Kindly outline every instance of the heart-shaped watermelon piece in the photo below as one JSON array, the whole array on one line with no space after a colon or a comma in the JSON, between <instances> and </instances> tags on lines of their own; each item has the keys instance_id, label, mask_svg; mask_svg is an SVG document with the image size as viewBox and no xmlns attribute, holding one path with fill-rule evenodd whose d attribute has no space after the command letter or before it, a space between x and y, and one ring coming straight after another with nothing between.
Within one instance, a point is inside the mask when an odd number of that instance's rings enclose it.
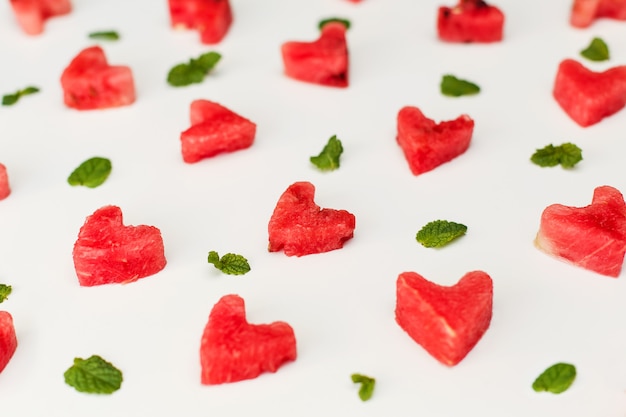
<instances>
[{"instance_id":1,"label":"heart-shaped watermelon piece","mask_svg":"<svg viewBox=\"0 0 626 417\"><path fill-rule=\"evenodd\" d=\"M314 42L303 42L293 41L284 43L281 49L285 73L289 77L302 81L332 87L348 87L348 69L349 63L347 43L345 35L346 27L342 22L332 21L323 25L320 37Z\"/></svg>"},{"instance_id":2,"label":"heart-shaped watermelon piece","mask_svg":"<svg viewBox=\"0 0 626 417\"><path fill-rule=\"evenodd\" d=\"M489 275L481 271L475 271L465 274L454 286L442 286L427 280L416 272L405 272L399 275L397 282L396 320L400 327L408 333L410 337L423 347L426 351L443 364L450 366L458 364L474 347L489 327L492 315L493 293L493 284Z\"/></svg>"},{"instance_id":3,"label":"heart-shaped watermelon piece","mask_svg":"<svg viewBox=\"0 0 626 417\"><path fill-rule=\"evenodd\" d=\"M220 42L224 37L228 31L233 21L233 15L229 0L168 0L169 9L171 24L174 28L193 29L199 30L202 44L215 44Z\"/></svg>"},{"instance_id":4,"label":"heart-shaped watermelon piece","mask_svg":"<svg viewBox=\"0 0 626 417\"><path fill-rule=\"evenodd\" d=\"M231 294L224 296L216 303L211 312L202 336L200 352L201 366L201 384L212 385L233 382L255 378L264 372L276 372L284 363L296 360L296 341L293 329L289 324L279 321L268 324L251 324L247 322L244 301L240 296Z\"/></svg>"},{"instance_id":5,"label":"heart-shaped watermelon piece","mask_svg":"<svg viewBox=\"0 0 626 417\"><path fill-rule=\"evenodd\" d=\"M470 43L474 42L481 43L500 42L503 37L504 15L500 9L481 0L460 0L458 4L454 7L440 7L438 11L437 27L439 39L447 42L466 43Z\"/></svg>"},{"instance_id":6,"label":"heart-shaped watermelon piece","mask_svg":"<svg viewBox=\"0 0 626 417\"><path fill-rule=\"evenodd\" d=\"M620 20L626 20L626 0L574 0L571 11L570 18L570 24L575 27L582 28L588 27L598 18L608 18Z\"/></svg>"},{"instance_id":7,"label":"heart-shaped watermelon piece","mask_svg":"<svg viewBox=\"0 0 626 417\"><path fill-rule=\"evenodd\" d=\"M536 246L544 252L583 268L611 277L618 277L621 271L626 251L626 204L620 191L610 186L600 186L595 189L591 204L585 207L574 207L555 204L548 206L542 213L539 231L535 240Z\"/></svg>"},{"instance_id":8,"label":"heart-shaped watermelon piece","mask_svg":"<svg viewBox=\"0 0 626 417\"><path fill-rule=\"evenodd\" d=\"M604 118L614 114L626 106L626 65L617 66L602 72L595 72L588 69L577 61L570 59L565 59L559 65L553 89L553 96L564 111L577 123L583 127L590 126L599 122Z\"/></svg>"},{"instance_id":9,"label":"heart-shaped watermelon piece","mask_svg":"<svg viewBox=\"0 0 626 417\"><path fill-rule=\"evenodd\" d=\"M325 252L341 248L345 242L353 237L356 219L354 215L345 210L322 209L314 202L315 186L309 182L296 182L287 188L279 199L268 224L269 240L268 251L273 252L283 250L287 256L300 256Z\"/></svg>"},{"instance_id":10,"label":"heart-shaped watermelon piece","mask_svg":"<svg viewBox=\"0 0 626 417\"><path fill-rule=\"evenodd\" d=\"M0 163L0 200L7 198L10 195L11 191L6 166Z\"/></svg>"},{"instance_id":11,"label":"heart-shaped watermelon piece","mask_svg":"<svg viewBox=\"0 0 626 417\"><path fill-rule=\"evenodd\" d=\"M70 13L72 9L71 0L9 0L19 25L26 34L33 35L42 34L45 21L51 17L64 15Z\"/></svg>"},{"instance_id":12,"label":"heart-shaped watermelon piece","mask_svg":"<svg viewBox=\"0 0 626 417\"><path fill-rule=\"evenodd\" d=\"M418 175L431 170L446 162L451 160L464 153L469 147L473 132L474 122L468 115L461 115L455 120L436 123L434 120L427 118L418 107L406 106L399 111L397 118L397 141L403 152L413 174Z\"/></svg>"},{"instance_id":13,"label":"heart-shaped watermelon piece","mask_svg":"<svg viewBox=\"0 0 626 417\"><path fill-rule=\"evenodd\" d=\"M92 286L111 283L128 283L155 274L163 269L166 264L163 242L159 228L145 225L135 226L123 226L122 210L116 206L106 206L97 210L87 218L80 230L73 249L73 257L76 273L81 286Z\"/></svg>"},{"instance_id":14,"label":"heart-shaped watermelon piece","mask_svg":"<svg viewBox=\"0 0 626 417\"><path fill-rule=\"evenodd\" d=\"M191 103L190 112L191 127L183 132L180 137L183 160L188 163L194 163L206 158L225 152L232 152L250 147L253 144L256 132L256 124L217 103L206 100L196 100Z\"/></svg>"},{"instance_id":15,"label":"heart-shaped watermelon piece","mask_svg":"<svg viewBox=\"0 0 626 417\"><path fill-rule=\"evenodd\" d=\"M17 343L18 343L11 314L5 311L0 311L0 372L2 372L14 354L17 348Z\"/></svg>"}]
</instances>

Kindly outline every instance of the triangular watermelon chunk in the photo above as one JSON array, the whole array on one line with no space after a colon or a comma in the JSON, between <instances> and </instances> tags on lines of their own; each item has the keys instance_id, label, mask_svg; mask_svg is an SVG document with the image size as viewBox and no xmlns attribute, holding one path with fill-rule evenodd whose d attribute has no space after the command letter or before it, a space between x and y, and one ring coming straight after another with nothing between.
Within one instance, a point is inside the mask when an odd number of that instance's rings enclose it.
<instances>
[{"instance_id":1,"label":"triangular watermelon chunk","mask_svg":"<svg viewBox=\"0 0 626 417\"><path fill-rule=\"evenodd\" d=\"M11 314L5 311L0 311L0 372L2 372L16 351L18 343Z\"/></svg>"},{"instance_id":2,"label":"triangular watermelon chunk","mask_svg":"<svg viewBox=\"0 0 626 417\"><path fill-rule=\"evenodd\" d=\"M602 72L595 72L588 69L576 60L566 59L560 63L554 84L553 95L559 105L576 123L583 127L590 126L599 122L604 118L614 114L626 106L626 65L614 67Z\"/></svg>"},{"instance_id":3,"label":"triangular watermelon chunk","mask_svg":"<svg viewBox=\"0 0 626 417\"><path fill-rule=\"evenodd\" d=\"M405 272L399 275L397 282L396 320L400 327L408 333L411 338L419 344L431 355L443 364L450 366L458 364L474 347L489 327L492 315L493 295L493 284L489 275L481 271L473 271L464 275L457 284L448 287L439 285L429 281L415 272Z\"/></svg>"},{"instance_id":4,"label":"triangular watermelon chunk","mask_svg":"<svg viewBox=\"0 0 626 417\"><path fill-rule=\"evenodd\" d=\"M555 204L548 206L542 213L539 231L534 242L538 248L551 255L583 268L591 270L610 277L616 277L620 274L626 252L626 204L620 191L610 186L603 186L595 188L591 205L584 207L574 207Z\"/></svg>"},{"instance_id":5,"label":"triangular watermelon chunk","mask_svg":"<svg viewBox=\"0 0 626 417\"><path fill-rule=\"evenodd\" d=\"M245 304L243 299L237 295L225 295L217 302L211 311L208 322L204 330L201 343L200 354L202 371L201 376L202 384L212 385L233 382L255 378L264 372L276 372L284 363L295 360L297 355L294 331L289 324L280 321L269 324L249 324L246 319Z\"/></svg>"}]
</instances>

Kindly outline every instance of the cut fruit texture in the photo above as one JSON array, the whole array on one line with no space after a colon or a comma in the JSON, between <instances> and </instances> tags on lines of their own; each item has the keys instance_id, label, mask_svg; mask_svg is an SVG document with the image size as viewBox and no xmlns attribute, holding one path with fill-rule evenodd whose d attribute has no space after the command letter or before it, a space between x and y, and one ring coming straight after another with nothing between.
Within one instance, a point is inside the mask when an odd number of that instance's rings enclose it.
<instances>
[{"instance_id":1,"label":"cut fruit texture","mask_svg":"<svg viewBox=\"0 0 626 417\"><path fill-rule=\"evenodd\" d=\"M626 106L626 65L614 67L602 72L594 72L586 68L580 62L570 59L565 59L560 63L554 83L553 96L564 111L577 123L583 127L590 126L599 122L604 118L617 112Z\"/></svg>"},{"instance_id":2,"label":"cut fruit texture","mask_svg":"<svg viewBox=\"0 0 626 417\"><path fill-rule=\"evenodd\" d=\"M274 210L268 225L269 239L268 251L273 252L283 250L287 256L300 256L331 251L337 249L342 248L345 242L353 237L355 226L355 216L346 210L322 209L314 202L315 187L310 182L295 182L280 197Z\"/></svg>"},{"instance_id":3,"label":"cut fruit texture","mask_svg":"<svg viewBox=\"0 0 626 417\"><path fill-rule=\"evenodd\" d=\"M129 105L135 101L135 90L133 77L130 68L126 66L112 66L108 64L103 50L98 45L82 50L62 73L61 82L64 93L64 102L68 107L83 110L101 109Z\"/></svg>"},{"instance_id":4,"label":"cut fruit texture","mask_svg":"<svg viewBox=\"0 0 626 417\"><path fill-rule=\"evenodd\" d=\"M428 118L417 107L407 106L399 111L397 118L397 135L396 139L403 152L413 174L418 175L432 170L440 165L453 159L465 152L469 147L473 132L474 122L468 115L462 115L451 121L443 121L438 124Z\"/></svg>"},{"instance_id":5,"label":"cut fruit texture","mask_svg":"<svg viewBox=\"0 0 626 417\"><path fill-rule=\"evenodd\" d=\"M43 32L45 21L51 17L64 15L71 12L72 6L69 0L9 0L18 23L25 33L31 35L37 35Z\"/></svg>"},{"instance_id":6,"label":"cut fruit texture","mask_svg":"<svg viewBox=\"0 0 626 417\"><path fill-rule=\"evenodd\" d=\"M190 112L191 127L183 132L180 137L183 160L187 163L194 163L206 158L225 152L232 152L250 147L253 144L256 132L256 124L224 107L217 103L206 100L196 100L191 103Z\"/></svg>"},{"instance_id":7,"label":"cut fruit texture","mask_svg":"<svg viewBox=\"0 0 626 417\"><path fill-rule=\"evenodd\" d=\"M618 277L621 271L626 251L626 205L621 192L611 186L600 186L595 189L591 205L579 208L555 204L547 207L542 213L539 231L535 240L536 246L544 252L578 266L607 276Z\"/></svg>"},{"instance_id":8,"label":"cut fruit texture","mask_svg":"<svg viewBox=\"0 0 626 417\"><path fill-rule=\"evenodd\" d=\"M265 372L276 372L284 363L295 360L297 355L294 331L289 324L280 321L269 324L249 324L246 319L245 304L243 299L237 295L225 295L217 302L210 313L208 322L204 330L201 342L200 354L201 364L201 384L211 385L234 382L254 378Z\"/></svg>"},{"instance_id":9,"label":"cut fruit texture","mask_svg":"<svg viewBox=\"0 0 626 417\"><path fill-rule=\"evenodd\" d=\"M220 42L224 38L232 23L233 19L232 9L228 0L169 0L169 8L171 23L174 28L195 29L199 31L202 44L215 44Z\"/></svg>"},{"instance_id":10,"label":"cut fruit texture","mask_svg":"<svg viewBox=\"0 0 626 417\"><path fill-rule=\"evenodd\" d=\"M626 20L626 0L574 0L571 11L570 18L570 24L575 27L580 28L585 28L590 26L597 18L607 18L619 20Z\"/></svg>"},{"instance_id":11,"label":"cut fruit texture","mask_svg":"<svg viewBox=\"0 0 626 417\"><path fill-rule=\"evenodd\" d=\"M0 372L3 371L14 354L17 348L18 343L11 314L5 311L0 311Z\"/></svg>"},{"instance_id":12,"label":"cut fruit texture","mask_svg":"<svg viewBox=\"0 0 626 417\"><path fill-rule=\"evenodd\" d=\"M281 48L285 71L286 75L297 80L326 86L339 87L347 87L349 83L348 70L349 63L347 43L345 35L346 27L343 23L332 21L322 26L320 38L313 42L297 42L293 41L284 43Z\"/></svg>"},{"instance_id":13,"label":"cut fruit texture","mask_svg":"<svg viewBox=\"0 0 626 417\"><path fill-rule=\"evenodd\" d=\"M95 211L92 215L88 216L84 224L81 228L73 249L73 257L76 273L81 286L92 286L113 283L128 283L155 274L163 269L166 264L163 242L160 231L157 227L143 225L137 226L123 226L122 210L116 206L105 206Z\"/></svg>"},{"instance_id":14,"label":"cut fruit texture","mask_svg":"<svg viewBox=\"0 0 626 417\"><path fill-rule=\"evenodd\" d=\"M488 4L481 0L460 0L458 4L453 8L447 7L440 7L438 12L437 27L439 39L447 42L464 43L485 43L498 42L503 39L504 15L497 7Z\"/></svg>"},{"instance_id":15,"label":"cut fruit texture","mask_svg":"<svg viewBox=\"0 0 626 417\"><path fill-rule=\"evenodd\" d=\"M2 200L6 198L10 195L11 191L8 176L6 166L0 163L0 200Z\"/></svg>"},{"instance_id":16,"label":"cut fruit texture","mask_svg":"<svg viewBox=\"0 0 626 417\"><path fill-rule=\"evenodd\" d=\"M489 275L481 271L474 271L466 274L453 286L441 286L427 280L416 272L405 272L399 275L397 282L396 320L402 329L406 331L413 340L419 344L431 355L445 365L453 366L459 363L474 347L489 327L492 316L493 296L493 284Z\"/></svg>"}]
</instances>

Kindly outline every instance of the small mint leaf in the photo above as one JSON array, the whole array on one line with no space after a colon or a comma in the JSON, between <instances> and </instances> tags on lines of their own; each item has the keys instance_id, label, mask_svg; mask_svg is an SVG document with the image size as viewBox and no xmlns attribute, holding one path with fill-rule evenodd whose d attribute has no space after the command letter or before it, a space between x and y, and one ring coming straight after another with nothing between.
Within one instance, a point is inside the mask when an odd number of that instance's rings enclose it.
<instances>
[{"instance_id":1,"label":"small mint leaf","mask_svg":"<svg viewBox=\"0 0 626 417\"><path fill-rule=\"evenodd\" d=\"M220 259L217 252L213 251L210 251L208 257L208 262L214 265L215 268L226 274L233 275L242 275L250 271L251 269L246 258L241 255L230 253L223 255Z\"/></svg>"},{"instance_id":2,"label":"small mint leaf","mask_svg":"<svg viewBox=\"0 0 626 417\"><path fill-rule=\"evenodd\" d=\"M97 355L93 355L87 359L75 358L74 363L64 374L65 382L80 392L100 394L109 394L118 390L121 386L123 379L122 373L110 363Z\"/></svg>"},{"instance_id":3,"label":"small mint leaf","mask_svg":"<svg viewBox=\"0 0 626 417\"><path fill-rule=\"evenodd\" d=\"M556 363L548 368L533 382L532 387L535 392L550 392L556 394L566 391L573 383L576 377L576 369L574 365L563 363Z\"/></svg>"},{"instance_id":4,"label":"small mint leaf","mask_svg":"<svg viewBox=\"0 0 626 417\"><path fill-rule=\"evenodd\" d=\"M343 18L333 17L321 20L318 24L318 28L321 30L326 24L333 22L337 22L343 24L346 28L346 30L351 28L351 22L348 20Z\"/></svg>"},{"instance_id":5,"label":"small mint leaf","mask_svg":"<svg viewBox=\"0 0 626 417\"><path fill-rule=\"evenodd\" d=\"M82 185L91 188L97 187L106 181L112 169L112 166L110 160L106 158L94 157L85 161L76 168L70 175L67 181L71 186Z\"/></svg>"},{"instance_id":6,"label":"small mint leaf","mask_svg":"<svg viewBox=\"0 0 626 417\"><path fill-rule=\"evenodd\" d=\"M342 143L336 136L332 136L327 143L319 155L310 157L310 161L319 169L323 171L331 171L340 167L340 157L343 151Z\"/></svg>"},{"instance_id":7,"label":"small mint leaf","mask_svg":"<svg viewBox=\"0 0 626 417\"><path fill-rule=\"evenodd\" d=\"M93 32L88 35L89 38L98 40L115 41L119 40L120 38L118 32L114 31L100 31L96 32Z\"/></svg>"},{"instance_id":8,"label":"small mint leaf","mask_svg":"<svg viewBox=\"0 0 626 417\"><path fill-rule=\"evenodd\" d=\"M416 235L416 240L425 247L430 248L438 248L446 245L455 239L465 234L467 230L467 226L457 223L444 220L437 220L427 223Z\"/></svg>"},{"instance_id":9,"label":"small mint leaf","mask_svg":"<svg viewBox=\"0 0 626 417\"><path fill-rule=\"evenodd\" d=\"M444 75L441 82L440 87L441 93L444 95L454 97L458 97L466 95L474 95L480 93L480 87L472 82L456 78L455 76L451 75Z\"/></svg>"},{"instance_id":10,"label":"small mint leaf","mask_svg":"<svg viewBox=\"0 0 626 417\"><path fill-rule=\"evenodd\" d=\"M601 38L593 38L589 46L580 52L581 56L582 56L592 61L602 61L609 60L610 56L608 46Z\"/></svg>"},{"instance_id":11,"label":"small mint leaf","mask_svg":"<svg viewBox=\"0 0 626 417\"><path fill-rule=\"evenodd\" d=\"M12 291L12 287L9 285L4 284L0 284L0 303L1 303L6 300L7 300Z\"/></svg>"},{"instance_id":12,"label":"small mint leaf","mask_svg":"<svg viewBox=\"0 0 626 417\"><path fill-rule=\"evenodd\" d=\"M571 143L564 143L564 144L557 146L550 144L541 149L537 149L535 153L531 156L531 160L533 163L542 167L552 167L560 164L564 168L573 168L576 164L582 160L582 149Z\"/></svg>"},{"instance_id":13,"label":"small mint leaf","mask_svg":"<svg viewBox=\"0 0 626 417\"><path fill-rule=\"evenodd\" d=\"M202 83L207 73L211 71L221 58L220 54L216 52L209 52L201 55L197 58L192 58L189 62L176 65L169 72L167 78L167 82L171 85L176 87L185 86L196 83Z\"/></svg>"},{"instance_id":14,"label":"small mint leaf","mask_svg":"<svg viewBox=\"0 0 626 417\"><path fill-rule=\"evenodd\" d=\"M372 397L375 386L375 379L361 374L352 374L351 378L354 383L360 384L359 392L359 396L362 401L367 401Z\"/></svg>"}]
</instances>

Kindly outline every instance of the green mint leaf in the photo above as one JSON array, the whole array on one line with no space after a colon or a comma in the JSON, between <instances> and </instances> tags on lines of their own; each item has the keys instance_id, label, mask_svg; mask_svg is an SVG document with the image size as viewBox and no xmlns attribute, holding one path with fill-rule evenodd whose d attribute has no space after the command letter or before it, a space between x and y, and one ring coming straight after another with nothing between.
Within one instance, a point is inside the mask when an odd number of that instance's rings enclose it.
<instances>
[{"instance_id":1,"label":"green mint leaf","mask_svg":"<svg viewBox=\"0 0 626 417\"><path fill-rule=\"evenodd\" d=\"M76 168L70 175L67 180L70 185L75 186L80 185L92 188L97 187L106 181L112 169L111 163L109 159L100 157L94 157L85 161Z\"/></svg>"},{"instance_id":2,"label":"green mint leaf","mask_svg":"<svg viewBox=\"0 0 626 417\"><path fill-rule=\"evenodd\" d=\"M176 65L168 72L167 81L170 85L177 87L185 86L196 83L201 83L204 79L208 72L212 70L222 57L218 52L208 52L195 59L191 58L189 62Z\"/></svg>"},{"instance_id":3,"label":"green mint leaf","mask_svg":"<svg viewBox=\"0 0 626 417\"><path fill-rule=\"evenodd\" d=\"M225 254L220 258L217 252L211 250L208 255L208 262L214 265L215 268L226 274L233 275L243 275L251 270L250 266L246 258L241 255L229 253Z\"/></svg>"},{"instance_id":4,"label":"green mint leaf","mask_svg":"<svg viewBox=\"0 0 626 417\"><path fill-rule=\"evenodd\" d=\"M609 60L610 56L609 50L607 45L601 38L593 38L589 46L580 52L581 56L582 56L592 61L602 61Z\"/></svg>"},{"instance_id":5,"label":"green mint leaf","mask_svg":"<svg viewBox=\"0 0 626 417\"><path fill-rule=\"evenodd\" d=\"M535 392L550 392L556 394L566 391L572 384L576 376L576 369L574 365L563 363L556 363L548 368L533 382L532 387Z\"/></svg>"},{"instance_id":6,"label":"green mint leaf","mask_svg":"<svg viewBox=\"0 0 626 417\"><path fill-rule=\"evenodd\" d=\"M1 303L6 300L7 300L12 291L12 287L9 285L4 284L0 284L0 303Z\"/></svg>"},{"instance_id":7,"label":"green mint leaf","mask_svg":"<svg viewBox=\"0 0 626 417\"><path fill-rule=\"evenodd\" d=\"M65 382L80 392L103 394L109 394L119 389L123 380L122 372L117 369L113 365L97 355L93 355L87 359L75 358L74 363L64 374Z\"/></svg>"},{"instance_id":8,"label":"green mint leaf","mask_svg":"<svg viewBox=\"0 0 626 417\"><path fill-rule=\"evenodd\" d=\"M531 156L531 160L533 163L542 167L552 167L560 164L564 168L573 168L576 164L582 160L582 149L571 143L565 143L556 147L551 144L541 149L537 149L535 153Z\"/></svg>"},{"instance_id":9,"label":"green mint leaf","mask_svg":"<svg viewBox=\"0 0 626 417\"><path fill-rule=\"evenodd\" d=\"M327 23L336 22L341 23L347 28L345 29L350 29L352 23L348 20L343 18L333 17L321 20L318 24L318 28L321 30Z\"/></svg>"},{"instance_id":10,"label":"green mint leaf","mask_svg":"<svg viewBox=\"0 0 626 417\"><path fill-rule=\"evenodd\" d=\"M465 234L467 230L467 226L457 223L444 220L437 220L427 223L416 235L416 240L425 247L430 248L438 248L446 245L455 239Z\"/></svg>"},{"instance_id":11,"label":"green mint leaf","mask_svg":"<svg viewBox=\"0 0 626 417\"><path fill-rule=\"evenodd\" d=\"M375 385L375 379L361 374L352 374L351 378L354 383L360 384L359 392L359 396L362 401L367 401L372 397Z\"/></svg>"},{"instance_id":12,"label":"green mint leaf","mask_svg":"<svg viewBox=\"0 0 626 417\"><path fill-rule=\"evenodd\" d=\"M116 41L120 39L120 38L119 34L115 31L100 31L96 32L93 32L88 35L89 38L99 40Z\"/></svg>"},{"instance_id":13,"label":"green mint leaf","mask_svg":"<svg viewBox=\"0 0 626 417\"><path fill-rule=\"evenodd\" d=\"M7 106L17 103L19 99L23 96L30 95L36 93L40 91L38 87L29 86L12 94L8 94L3 96L2 101L2 105Z\"/></svg>"},{"instance_id":14,"label":"green mint leaf","mask_svg":"<svg viewBox=\"0 0 626 417\"><path fill-rule=\"evenodd\" d=\"M340 164L339 158L343 151L342 143L336 136L332 136L327 143L319 155L310 157L310 161L319 169L323 171L331 171L339 168Z\"/></svg>"},{"instance_id":15,"label":"green mint leaf","mask_svg":"<svg viewBox=\"0 0 626 417\"><path fill-rule=\"evenodd\" d=\"M441 82L440 86L441 92L444 95L454 97L458 97L466 95L474 95L480 93L480 87L472 82L456 78L455 76L451 75L444 75Z\"/></svg>"}]
</instances>

